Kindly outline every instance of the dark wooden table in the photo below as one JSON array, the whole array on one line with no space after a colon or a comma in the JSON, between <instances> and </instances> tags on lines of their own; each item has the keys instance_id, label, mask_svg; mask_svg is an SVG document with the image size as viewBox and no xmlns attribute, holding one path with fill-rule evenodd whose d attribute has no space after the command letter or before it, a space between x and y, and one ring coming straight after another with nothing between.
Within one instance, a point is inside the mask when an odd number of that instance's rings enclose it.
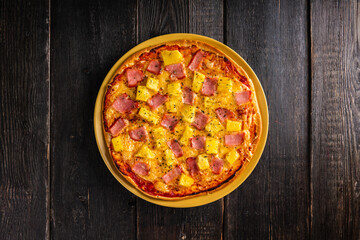
<instances>
[{"instance_id":1,"label":"dark wooden table","mask_svg":"<svg viewBox=\"0 0 360 240\"><path fill-rule=\"evenodd\" d=\"M360 239L360 0L340 1L301 0L263 1L208 0L204 1L145 1L56 0L28 1L2 0L0 22L1 73L0 86L0 239L315 239ZM226 197L206 206L189 209L175 209L156 206L134 196L114 179L103 162L97 148L93 130L93 109L98 90L106 74L115 62L132 47L149 38L172 32L182 32L202 34L223 42L240 54L252 67L259 77L267 96L270 115L270 127L268 141L260 162L250 177L235 191Z\"/></svg>"}]
</instances>

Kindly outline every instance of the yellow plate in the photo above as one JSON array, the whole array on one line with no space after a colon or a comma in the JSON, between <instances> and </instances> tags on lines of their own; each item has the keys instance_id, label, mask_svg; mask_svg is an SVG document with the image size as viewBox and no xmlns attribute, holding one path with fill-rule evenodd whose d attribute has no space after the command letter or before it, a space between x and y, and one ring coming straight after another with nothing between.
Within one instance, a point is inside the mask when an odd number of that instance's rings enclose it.
<instances>
[{"instance_id":1,"label":"yellow plate","mask_svg":"<svg viewBox=\"0 0 360 240\"><path fill-rule=\"evenodd\" d=\"M229 194L242 184L251 173L257 164L265 147L268 131L268 109L265 95L261 85L256 75L249 65L234 51L225 45L211 38L194 34L186 34L178 33L172 34L164 35L150 39L134 47L119 59L106 76L99 90L95 105L94 116L94 128L97 144L103 160L114 177L128 190L139 197L149 202L160 205L170 207L184 208L204 205L215 201ZM209 194L194 197L182 200L163 200L148 196L144 194L125 179L117 169L111 157L106 144L103 132L102 119L102 115L103 101L107 85L111 80L115 72L128 57L142 49L170 41L181 40L183 39L198 40L210 44L223 52L246 71L254 84L262 120L262 129L259 143L252 159L235 179L224 187L219 190Z\"/></svg>"}]
</instances>

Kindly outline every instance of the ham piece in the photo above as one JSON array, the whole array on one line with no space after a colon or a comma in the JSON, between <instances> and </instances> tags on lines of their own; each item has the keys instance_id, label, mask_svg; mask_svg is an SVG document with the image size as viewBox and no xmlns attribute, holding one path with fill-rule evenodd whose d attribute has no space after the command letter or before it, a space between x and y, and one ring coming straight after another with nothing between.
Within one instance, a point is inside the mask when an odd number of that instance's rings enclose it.
<instances>
[{"instance_id":1,"label":"ham piece","mask_svg":"<svg viewBox=\"0 0 360 240\"><path fill-rule=\"evenodd\" d=\"M139 175L144 176L148 175L150 168L146 163L140 162L136 162L133 166L132 168L133 172L134 172Z\"/></svg>"},{"instance_id":2,"label":"ham piece","mask_svg":"<svg viewBox=\"0 0 360 240\"><path fill-rule=\"evenodd\" d=\"M155 110L164 103L168 100L168 96L166 95L162 95L158 93L158 94L155 95L147 101L147 102L152 110Z\"/></svg>"},{"instance_id":3,"label":"ham piece","mask_svg":"<svg viewBox=\"0 0 360 240\"><path fill-rule=\"evenodd\" d=\"M199 130L205 129L204 128L208 122L209 121L209 117L205 114L200 111L198 111L195 116L194 122L191 124L195 127Z\"/></svg>"},{"instance_id":4,"label":"ham piece","mask_svg":"<svg viewBox=\"0 0 360 240\"><path fill-rule=\"evenodd\" d=\"M227 109L223 108L217 108L215 111L216 114L219 119L222 123L226 121L225 120L234 116L234 113L231 111Z\"/></svg>"},{"instance_id":5,"label":"ham piece","mask_svg":"<svg viewBox=\"0 0 360 240\"><path fill-rule=\"evenodd\" d=\"M225 146L238 146L243 142L244 134L245 133L235 133L237 134L225 135Z\"/></svg>"},{"instance_id":6,"label":"ham piece","mask_svg":"<svg viewBox=\"0 0 360 240\"><path fill-rule=\"evenodd\" d=\"M213 156L211 161L210 166L211 169L214 174L220 174L222 170L224 163L224 161L220 159Z\"/></svg>"},{"instance_id":7,"label":"ham piece","mask_svg":"<svg viewBox=\"0 0 360 240\"><path fill-rule=\"evenodd\" d=\"M195 94L190 88L186 87L185 87L183 91L183 98L182 96L183 102L184 104L193 105L194 103L195 98Z\"/></svg>"},{"instance_id":8,"label":"ham piece","mask_svg":"<svg viewBox=\"0 0 360 240\"><path fill-rule=\"evenodd\" d=\"M149 64L146 70L154 74L158 75L160 73L161 69L161 65L160 61L156 60L152 60Z\"/></svg>"},{"instance_id":9,"label":"ham piece","mask_svg":"<svg viewBox=\"0 0 360 240\"><path fill-rule=\"evenodd\" d=\"M205 136L198 136L190 139L191 147L198 150L201 150L205 148L205 144L206 138Z\"/></svg>"},{"instance_id":10,"label":"ham piece","mask_svg":"<svg viewBox=\"0 0 360 240\"><path fill-rule=\"evenodd\" d=\"M177 140L173 139L173 140L167 142L167 144L173 153L174 153L175 157L179 158L179 157L183 156L183 151L180 145Z\"/></svg>"},{"instance_id":11,"label":"ham piece","mask_svg":"<svg viewBox=\"0 0 360 240\"><path fill-rule=\"evenodd\" d=\"M140 82L143 80L144 76L143 72L137 69L130 69L130 68L126 70L126 76L128 83L128 87L134 87Z\"/></svg>"},{"instance_id":12,"label":"ham piece","mask_svg":"<svg viewBox=\"0 0 360 240\"><path fill-rule=\"evenodd\" d=\"M236 105L241 105L249 102L250 100L251 95L251 91L244 91L242 92L238 92L234 94L236 103L238 104Z\"/></svg>"},{"instance_id":13,"label":"ham piece","mask_svg":"<svg viewBox=\"0 0 360 240\"><path fill-rule=\"evenodd\" d=\"M193 177L199 172L199 168L197 164L196 159L192 157L188 158L187 158L186 162L189 168L190 175Z\"/></svg>"},{"instance_id":14,"label":"ham piece","mask_svg":"<svg viewBox=\"0 0 360 240\"><path fill-rule=\"evenodd\" d=\"M167 129L171 131L173 131L179 120L174 116L170 114L164 114L163 118L160 124L162 126Z\"/></svg>"},{"instance_id":15,"label":"ham piece","mask_svg":"<svg viewBox=\"0 0 360 240\"><path fill-rule=\"evenodd\" d=\"M128 95L125 93L123 94L122 94L116 99L112 105L113 108L117 111L121 113L129 113L133 110L139 107L138 103L130 99Z\"/></svg>"},{"instance_id":16,"label":"ham piece","mask_svg":"<svg viewBox=\"0 0 360 240\"><path fill-rule=\"evenodd\" d=\"M136 141L146 141L148 138L148 133L146 129L144 128L146 127L139 127L141 128L134 129L129 131L129 134L131 138L132 139Z\"/></svg>"},{"instance_id":17,"label":"ham piece","mask_svg":"<svg viewBox=\"0 0 360 240\"><path fill-rule=\"evenodd\" d=\"M179 176L180 176L182 171L181 171L180 167L176 167L174 168L163 176L162 178L167 185L169 183L178 177Z\"/></svg>"},{"instance_id":18,"label":"ham piece","mask_svg":"<svg viewBox=\"0 0 360 240\"><path fill-rule=\"evenodd\" d=\"M128 124L128 121L121 118L119 118L119 119L115 121L113 125L109 128L109 130L112 136L115 137L119 135L122 131Z\"/></svg>"},{"instance_id":19,"label":"ham piece","mask_svg":"<svg viewBox=\"0 0 360 240\"><path fill-rule=\"evenodd\" d=\"M174 64L166 66L165 69L167 71L170 73L170 79L174 81L178 79L182 79L186 77L185 69L184 68L182 63L177 63L179 64Z\"/></svg>"},{"instance_id":20,"label":"ham piece","mask_svg":"<svg viewBox=\"0 0 360 240\"><path fill-rule=\"evenodd\" d=\"M201 50L197 51L196 53L190 62L190 65L189 63L188 68L192 71L194 71L198 69L202 61L204 56L204 52Z\"/></svg>"},{"instance_id":21,"label":"ham piece","mask_svg":"<svg viewBox=\"0 0 360 240\"><path fill-rule=\"evenodd\" d=\"M202 94L206 96L213 96L215 94L217 87L217 78L207 78L209 77L205 78L201 91Z\"/></svg>"}]
</instances>

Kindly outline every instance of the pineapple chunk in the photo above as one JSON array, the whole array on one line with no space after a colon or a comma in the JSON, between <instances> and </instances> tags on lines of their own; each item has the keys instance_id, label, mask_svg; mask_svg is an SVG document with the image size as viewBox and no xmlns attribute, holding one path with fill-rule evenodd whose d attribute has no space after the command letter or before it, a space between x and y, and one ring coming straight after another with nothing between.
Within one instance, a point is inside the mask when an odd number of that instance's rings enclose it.
<instances>
[{"instance_id":1,"label":"pineapple chunk","mask_svg":"<svg viewBox=\"0 0 360 240\"><path fill-rule=\"evenodd\" d=\"M138 157L146 158L150 159L154 159L156 156L156 154L144 144L144 146L143 144L138 152L137 152L135 156Z\"/></svg>"},{"instance_id":2,"label":"pineapple chunk","mask_svg":"<svg viewBox=\"0 0 360 240\"><path fill-rule=\"evenodd\" d=\"M168 166L173 165L173 164L176 160L175 156L171 150L170 149L166 149L168 150L165 150L165 159Z\"/></svg>"},{"instance_id":3,"label":"pineapple chunk","mask_svg":"<svg viewBox=\"0 0 360 240\"><path fill-rule=\"evenodd\" d=\"M158 116L149 110L143 107L139 110L139 115L144 119L151 123L155 124L159 124L158 123L160 120Z\"/></svg>"},{"instance_id":4,"label":"pineapple chunk","mask_svg":"<svg viewBox=\"0 0 360 240\"><path fill-rule=\"evenodd\" d=\"M233 83L231 79L226 77L220 77L218 82L218 86L217 90L218 92L227 93L231 93L232 91L232 87Z\"/></svg>"},{"instance_id":5,"label":"pineapple chunk","mask_svg":"<svg viewBox=\"0 0 360 240\"><path fill-rule=\"evenodd\" d=\"M192 90L197 93L199 92L202 87L203 82L204 82L205 77L206 76L200 73L195 71L194 74L194 76L192 86Z\"/></svg>"},{"instance_id":6,"label":"pineapple chunk","mask_svg":"<svg viewBox=\"0 0 360 240\"><path fill-rule=\"evenodd\" d=\"M185 105L181 112L183 116L183 120L187 122L192 123L194 121L195 117L196 107L189 105Z\"/></svg>"},{"instance_id":7,"label":"pineapple chunk","mask_svg":"<svg viewBox=\"0 0 360 240\"><path fill-rule=\"evenodd\" d=\"M155 78L150 78L152 77L148 78L146 85L146 87L157 92L159 91L159 80Z\"/></svg>"},{"instance_id":8,"label":"pineapple chunk","mask_svg":"<svg viewBox=\"0 0 360 240\"><path fill-rule=\"evenodd\" d=\"M228 153L226 157L226 160L231 164L233 164L239 157L240 156L238 152L234 149Z\"/></svg>"},{"instance_id":9,"label":"pineapple chunk","mask_svg":"<svg viewBox=\"0 0 360 240\"><path fill-rule=\"evenodd\" d=\"M122 151L124 146L123 145L122 136L121 135L114 138L112 138L112 143L114 150L115 151L117 152Z\"/></svg>"},{"instance_id":10,"label":"pineapple chunk","mask_svg":"<svg viewBox=\"0 0 360 240\"><path fill-rule=\"evenodd\" d=\"M242 126L242 122L236 121L227 120L226 129L228 131L241 131Z\"/></svg>"},{"instance_id":11,"label":"pineapple chunk","mask_svg":"<svg viewBox=\"0 0 360 240\"><path fill-rule=\"evenodd\" d=\"M180 104L181 104L181 98L175 97L171 97L165 104L167 111L170 112L175 113L173 112L178 112Z\"/></svg>"},{"instance_id":12,"label":"pineapple chunk","mask_svg":"<svg viewBox=\"0 0 360 240\"><path fill-rule=\"evenodd\" d=\"M208 138L210 137L206 138L206 153L209 154L217 154L218 152L219 144L219 140L212 138Z\"/></svg>"},{"instance_id":13,"label":"pineapple chunk","mask_svg":"<svg viewBox=\"0 0 360 240\"><path fill-rule=\"evenodd\" d=\"M186 187L190 187L194 182L193 178L190 177L190 176L183 174L181 174L179 182L180 185Z\"/></svg>"},{"instance_id":14,"label":"pineapple chunk","mask_svg":"<svg viewBox=\"0 0 360 240\"><path fill-rule=\"evenodd\" d=\"M180 140L180 143L184 145L188 145L189 141L190 138L193 137L194 131L194 129L189 126L186 126L182 136Z\"/></svg>"},{"instance_id":15,"label":"pineapple chunk","mask_svg":"<svg viewBox=\"0 0 360 240\"><path fill-rule=\"evenodd\" d=\"M182 54L177 50L170 51L166 50L165 50L161 52L161 56L164 62L164 66L180 63L184 60Z\"/></svg>"},{"instance_id":16,"label":"pineapple chunk","mask_svg":"<svg viewBox=\"0 0 360 240\"><path fill-rule=\"evenodd\" d=\"M151 96L151 94L145 86L138 86L137 89L136 100L141 101L142 101L146 102Z\"/></svg>"},{"instance_id":17,"label":"pineapple chunk","mask_svg":"<svg viewBox=\"0 0 360 240\"><path fill-rule=\"evenodd\" d=\"M180 82L176 82L168 84L167 89L168 94L171 96L180 96L182 95L181 84Z\"/></svg>"},{"instance_id":18,"label":"pineapple chunk","mask_svg":"<svg viewBox=\"0 0 360 240\"><path fill-rule=\"evenodd\" d=\"M164 128L160 127L153 129L153 136L155 139L155 144L157 148L160 148L165 146L166 140L165 135L166 137L166 130Z\"/></svg>"},{"instance_id":19,"label":"pineapple chunk","mask_svg":"<svg viewBox=\"0 0 360 240\"><path fill-rule=\"evenodd\" d=\"M220 122L219 122L215 117L212 121L207 124L205 128L211 135L212 136L216 135L219 132L224 129L224 128Z\"/></svg>"},{"instance_id":20,"label":"pineapple chunk","mask_svg":"<svg viewBox=\"0 0 360 240\"><path fill-rule=\"evenodd\" d=\"M219 154L222 156L228 153L230 150L228 147L224 146L222 146L221 148L220 146Z\"/></svg>"},{"instance_id":21,"label":"pineapple chunk","mask_svg":"<svg viewBox=\"0 0 360 240\"><path fill-rule=\"evenodd\" d=\"M212 109L216 107L216 100L213 98L209 97L205 97L204 100L204 105L206 108L210 108Z\"/></svg>"},{"instance_id":22,"label":"pineapple chunk","mask_svg":"<svg viewBox=\"0 0 360 240\"><path fill-rule=\"evenodd\" d=\"M210 166L209 167L208 156L205 154L201 154L203 155L199 155L197 161L198 166L200 170L204 170L209 168Z\"/></svg>"}]
</instances>

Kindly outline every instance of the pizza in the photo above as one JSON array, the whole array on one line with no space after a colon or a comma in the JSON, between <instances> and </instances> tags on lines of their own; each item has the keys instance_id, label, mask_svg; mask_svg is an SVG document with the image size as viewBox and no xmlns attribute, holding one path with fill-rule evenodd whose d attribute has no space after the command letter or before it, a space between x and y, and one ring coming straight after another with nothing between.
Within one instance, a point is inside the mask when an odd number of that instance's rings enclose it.
<instances>
[{"instance_id":1,"label":"pizza","mask_svg":"<svg viewBox=\"0 0 360 240\"><path fill-rule=\"evenodd\" d=\"M235 179L251 160L258 143L261 130L261 119L253 83L244 70L219 50L203 42L188 40L181 40L150 47L133 54L118 68L108 85L103 104L103 124L106 141L111 157L122 175L133 185L147 195L168 200L181 199L216 191Z\"/></svg>"}]
</instances>

